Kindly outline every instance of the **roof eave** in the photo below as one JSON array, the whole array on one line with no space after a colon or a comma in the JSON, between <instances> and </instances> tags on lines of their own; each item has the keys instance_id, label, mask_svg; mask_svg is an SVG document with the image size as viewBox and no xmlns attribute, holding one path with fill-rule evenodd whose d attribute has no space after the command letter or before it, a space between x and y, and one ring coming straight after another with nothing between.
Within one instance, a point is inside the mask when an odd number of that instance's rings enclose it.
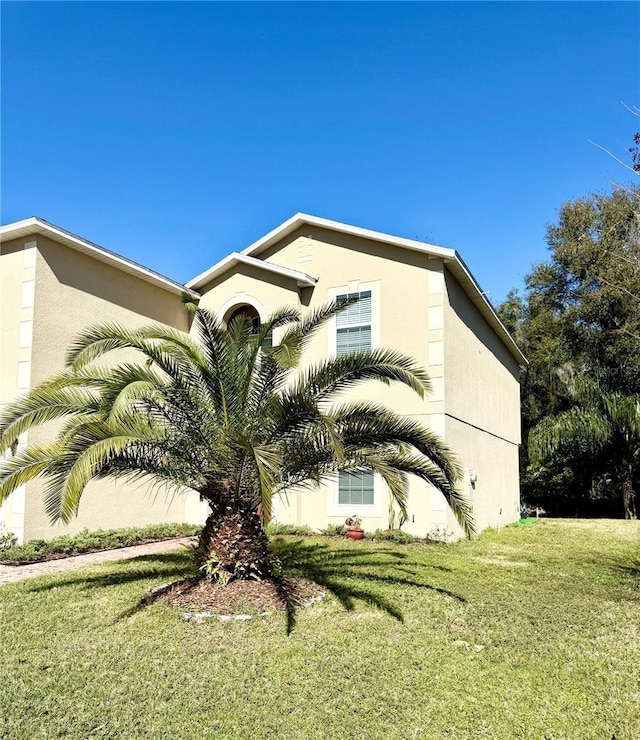
<instances>
[{"instance_id":1,"label":"roof eave","mask_svg":"<svg viewBox=\"0 0 640 740\"><path fill-rule=\"evenodd\" d=\"M526 366L528 361L498 317L495 311L466 265L456 250L378 232L329 220L303 213L298 213L245 249L242 254L249 256L259 253L302 226L311 225L376 241L442 258L454 270L466 293L504 343L511 354L521 366Z\"/></svg>"},{"instance_id":2,"label":"roof eave","mask_svg":"<svg viewBox=\"0 0 640 740\"><path fill-rule=\"evenodd\" d=\"M260 253L300 227L310 225L333 231L337 231L366 239L390 244L444 258L450 258L454 256L455 250L435 245L395 236L372 230L350 225L299 212L264 236L259 239L243 250L242 254L249 256Z\"/></svg>"},{"instance_id":3,"label":"roof eave","mask_svg":"<svg viewBox=\"0 0 640 740\"><path fill-rule=\"evenodd\" d=\"M171 293L178 295L185 295L196 300L200 298L199 293L158 273L102 247L37 217L32 217L20 221L0 226L0 242L41 234L49 236L58 242L75 250L93 257L102 262L164 289Z\"/></svg>"},{"instance_id":4,"label":"roof eave","mask_svg":"<svg viewBox=\"0 0 640 740\"><path fill-rule=\"evenodd\" d=\"M233 252L210 268L186 283L187 287L199 289L238 264L244 264L294 280L298 287L314 287L317 283L317 279L305 273L251 257L243 252Z\"/></svg>"},{"instance_id":5,"label":"roof eave","mask_svg":"<svg viewBox=\"0 0 640 740\"><path fill-rule=\"evenodd\" d=\"M454 249L454 258L445 260L445 262L465 291L467 295L501 339L511 354L521 367L528 365L528 361L498 316L493 306L488 300L463 260Z\"/></svg>"}]
</instances>

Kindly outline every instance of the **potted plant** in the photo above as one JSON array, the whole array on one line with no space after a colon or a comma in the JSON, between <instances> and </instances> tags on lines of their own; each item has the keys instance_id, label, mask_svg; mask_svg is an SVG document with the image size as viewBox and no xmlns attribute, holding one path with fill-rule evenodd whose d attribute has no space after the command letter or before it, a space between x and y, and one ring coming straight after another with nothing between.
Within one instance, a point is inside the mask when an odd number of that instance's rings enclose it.
<instances>
[{"instance_id":1,"label":"potted plant","mask_svg":"<svg viewBox=\"0 0 640 740\"><path fill-rule=\"evenodd\" d=\"M362 521L360 517L356 515L349 517L345 520L345 524L347 529L346 534L349 538L356 540L362 539L364 536L364 531L362 528Z\"/></svg>"}]
</instances>

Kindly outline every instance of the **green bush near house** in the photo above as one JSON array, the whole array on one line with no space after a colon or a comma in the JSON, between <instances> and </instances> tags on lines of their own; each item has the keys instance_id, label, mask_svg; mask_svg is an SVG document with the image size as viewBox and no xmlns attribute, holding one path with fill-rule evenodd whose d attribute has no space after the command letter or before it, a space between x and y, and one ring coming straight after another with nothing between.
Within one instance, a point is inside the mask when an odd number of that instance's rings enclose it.
<instances>
[{"instance_id":1,"label":"green bush near house","mask_svg":"<svg viewBox=\"0 0 640 740\"><path fill-rule=\"evenodd\" d=\"M407 544L421 540L419 538L400 530L385 530L377 529L373 532L369 533L365 533L365 537L375 541L386 541L398 544Z\"/></svg>"},{"instance_id":2,"label":"green bush near house","mask_svg":"<svg viewBox=\"0 0 640 740\"><path fill-rule=\"evenodd\" d=\"M52 556L68 556L108 549L113 549L137 545L151 541L156 541L183 536L191 536L199 534L202 526L183 523L149 525L145 527L90 531L86 529L75 535L63 535L50 540L38 539L31 540L21 545L15 545L0 551L0 561L21 562L28 562L42 560Z\"/></svg>"},{"instance_id":3,"label":"green bush near house","mask_svg":"<svg viewBox=\"0 0 640 740\"><path fill-rule=\"evenodd\" d=\"M294 525L276 522L277 521L271 521L266 528L267 534L275 536L278 535L303 536L312 536L313 534L311 527L304 525Z\"/></svg>"},{"instance_id":4,"label":"green bush near house","mask_svg":"<svg viewBox=\"0 0 640 740\"><path fill-rule=\"evenodd\" d=\"M326 528L321 530L320 533L324 536L334 537L339 536L344 536L346 533L346 526L340 525L329 524Z\"/></svg>"}]
</instances>

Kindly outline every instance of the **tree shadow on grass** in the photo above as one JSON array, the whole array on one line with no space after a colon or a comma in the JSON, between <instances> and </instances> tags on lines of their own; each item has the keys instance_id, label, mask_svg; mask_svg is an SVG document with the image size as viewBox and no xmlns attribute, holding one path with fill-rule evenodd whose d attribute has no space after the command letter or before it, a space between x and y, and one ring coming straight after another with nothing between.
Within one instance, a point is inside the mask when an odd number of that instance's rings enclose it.
<instances>
[{"instance_id":1,"label":"tree shadow on grass","mask_svg":"<svg viewBox=\"0 0 640 740\"><path fill-rule=\"evenodd\" d=\"M618 569L624 573L629 575L634 582L637 589L640 589L640 558L632 561L631 563L618 565Z\"/></svg>"},{"instance_id":2,"label":"tree shadow on grass","mask_svg":"<svg viewBox=\"0 0 640 740\"><path fill-rule=\"evenodd\" d=\"M141 556L125 560L109 561L99 565L117 566L122 565L130 566L134 564L138 567L133 570L119 569L87 574L84 568L96 566L85 566L74 571L51 574L56 577L54 581L31 584L29 580L25 584L27 590L36 593L67 586L89 591L162 577L169 579L181 578L194 573L193 557L187 552L169 552Z\"/></svg>"},{"instance_id":3,"label":"tree shadow on grass","mask_svg":"<svg viewBox=\"0 0 640 740\"><path fill-rule=\"evenodd\" d=\"M281 584L281 596L285 606L288 635L294 629L301 602L287 583L286 577L297 577L314 582L337 598L347 611L354 611L358 600L373 605L403 623L404 616L396 603L382 592L386 586L406 586L433 591L463 603L464 597L427 582L430 571L450 571L446 567L412 560L410 554L392 546L378 547L352 547L314 540L277 537L272 540L273 549L282 564L285 577ZM65 586L90 591L97 591L103 588L164 578L169 582L195 575L197 569L190 552L170 552L150 555L108 563L116 568L100 572L74 571L49 582L32 584L26 587L33 592L42 592ZM114 622L119 622L137 613L153 602L147 591L133 606L117 615ZM121 563L127 568L117 568Z\"/></svg>"},{"instance_id":4,"label":"tree shadow on grass","mask_svg":"<svg viewBox=\"0 0 640 740\"><path fill-rule=\"evenodd\" d=\"M640 557L617 556L613 555L587 552L583 556L582 552L579 558L574 556L574 561L583 566L596 566L600 568L605 568L617 574L622 574L629 577L632 581L636 588L640 589Z\"/></svg>"},{"instance_id":5,"label":"tree shadow on grass","mask_svg":"<svg viewBox=\"0 0 640 740\"><path fill-rule=\"evenodd\" d=\"M425 578L430 570L449 571L446 567L411 560L408 554L392 547L384 547L373 549L368 547L360 549L307 540L293 540L277 537L272 542L274 552L280 560L286 575L303 578L314 582L335 596L346 610L353 611L358 600L368 603L386 612L400 622L404 622L404 616L396 604L380 592L380 588L389 585L409 586L436 592L460 602L465 602L464 597L426 582ZM295 607L290 614L287 608L287 632L292 630L295 620Z\"/></svg>"}]
</instances>

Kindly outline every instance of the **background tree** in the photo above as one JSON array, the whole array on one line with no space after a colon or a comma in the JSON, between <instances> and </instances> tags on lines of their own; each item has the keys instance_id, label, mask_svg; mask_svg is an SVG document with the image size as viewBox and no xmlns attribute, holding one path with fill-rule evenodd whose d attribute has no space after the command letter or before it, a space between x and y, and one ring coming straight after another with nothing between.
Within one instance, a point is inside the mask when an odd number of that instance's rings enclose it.
<instances>
[{"instance_id":1,"label":"background tree","mask_svg":"<svg viewBox=\"0 0 640 740\"><path fill-rule=\"evenodd\" d=\"M621 483L621 511L626 519L637 518L634 487L634 470L640 460L640 395L629 395L616 391L605 391L597 383L584 377L578 377L569 384L571 395L575 403L570 409L554 416L546 416L532 429L529 438L529 450L532 462L536 463L559 451L577 448L581 453L599 455L617 466L614 470Z\"/></svg>"},{"instance_id":2,"label":"background tree","mask_svg":"<svg viewBox=\"0 0 640 740\"><path fill-rule=\"evenodd\" d=\"M640 191L635 189L615 189L611 195L595 195L566 204L560 209L558 223L547 228L547 239L551 252L551 260L536 267L527 279L531 320L545 321L550 314L557 322L559 353L580 364L586 373L596 374L618 388L632 391L638 388L640 380L640 313L637 308L640 301L640 246L638 235L640 214L638 210Z\"/></svg>"},{"instance_id":3,"label":"background tree","mask_svg":"<svg viewBox=\"0 0 640 740\"><path fill-rule=\"evenodd\" d=\"M632 168L636 173L640 173L640 132L636 132L634 135L634 145L629 149L629 153L631 157L632 161Z\"/></svg>"},{"instance_id":4,"label":"background tree","mask_svg":"<svg viewBox=\"0 0 640 740\"><path fill-rule=\"evenodd\" d=\"M540 506L555 514L617 514L620 510L615 489L621 487L619 455L610 447L587 450L585 445L566 445L543 458L530 459L528 443L529 431L543 419L569 411L578 403L567 382L581 374L594 380L603 393L613 392L632 397L640 392L640 189L633 186L616 188L610 195L597 194L566 203L559 210L557 222L546 228L550 259L535 266L527 277L524 297L512 292L497 310L530 361L522 377L523 416L522 489L525 502ZM612 485L603 486L602 481L609 479Z\"/></svg>"},{"instance_id":5,"label":"background tree","mask_svg":"<svg viewBox=\"0 0 640 740\"><path fill-rule=\"evenodd\" d=\"M224 584L234 579L270 577L274 571L264 527L270 515L273 496L295 486L313 486L339 471L372 471L383 477L402 515L406 517L407 475L414 475L432 484L444 495L467 534L474 528L469 500L455 488L459 468L441 439L412 420L398 415L376 403L344 400L344 392L366 380L403 383L421 396L430 387L427 374L416 362L396 351L382 349L342 355L305 368L300 365L304 349L316 332L340 307L333 303L303 318L293 309L278 310L258 331L246 316L237 316L226 329L210 311L195 308L195 340L182 332L158 325L134 330L115 324L92 328L78 338L68 352L66 370L6 408L0 420L0 449L4 449L27 429L58 419L64 422L54 442L32 447L3 462L0 471L0 503L20 485L37 476L45 476L44 505L51 520L68 522L76 513L86 486L93 478L120 477L135 479L149 476L171 489L195 489L211 509L200 539L201 567L209 578ZM134 350L142 360L108 367L100 363L114 350ZM262 346L275 329L283 333L275 347Z\"/></svg>"}]
</instances>

